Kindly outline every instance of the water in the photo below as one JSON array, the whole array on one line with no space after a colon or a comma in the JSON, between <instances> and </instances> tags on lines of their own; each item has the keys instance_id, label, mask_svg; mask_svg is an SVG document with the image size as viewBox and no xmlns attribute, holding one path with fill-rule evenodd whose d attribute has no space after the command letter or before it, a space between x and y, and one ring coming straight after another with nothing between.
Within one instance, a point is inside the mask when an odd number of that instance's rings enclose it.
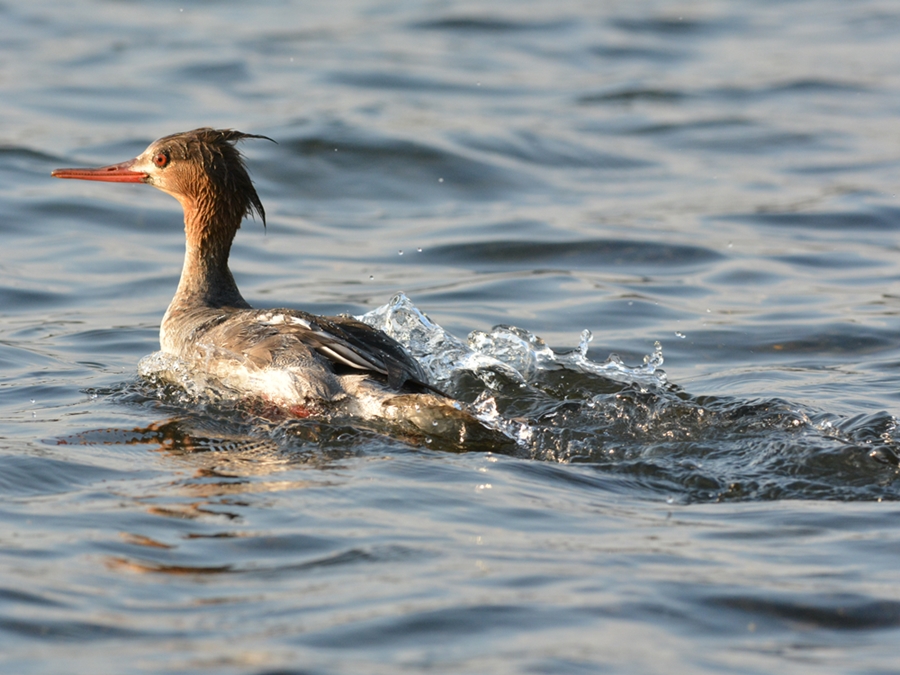
<instances>
[{"instance_id":1,"label":"water","mask_svg":"<svg viewBox=\"0 0 900 675\"><path fill-rule=\"evenodd\" d=\"M889 1L497 2L490 4L345 1L341 3L0 3L0 286L4 315L0 337L0 670L11 673L880 673L897 671L898 440L900 168L900 9ZM138 363L157 350L158 323L178 280L183 244L177 203L148 187L53 181L53 167L107 164L133 157L156 137L206 124L273 137L242 146L269 218L244 223L231 264L244 295L255 305L357 314L390 327L426 359L429 369L512 440L507 444L403 438L371 425L265 417L226 402L192 398L138 376Z\"/></svg>"}]
</instances>

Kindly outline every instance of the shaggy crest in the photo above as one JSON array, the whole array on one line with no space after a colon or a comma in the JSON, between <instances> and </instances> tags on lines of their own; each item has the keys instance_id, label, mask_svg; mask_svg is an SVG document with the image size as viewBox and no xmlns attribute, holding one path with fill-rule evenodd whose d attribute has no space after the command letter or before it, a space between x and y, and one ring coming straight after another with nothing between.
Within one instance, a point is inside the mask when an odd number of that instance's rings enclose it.
<instances>
[{"instance_id":1,"label":"shaggy crest","mask_svg":"<svg viewBox=\"0 0 900 675\"><path fill-rule=\"evenodd\" d=\"M199 172L185 178L194 181L194 189L201 183L200 175L204 174L211 184L208 191L211 195L228 196L231 208L236 209L241 217L251 215L255 211L260 217L265 228L265 210L252 182L241 154L235 145L240 141L251 138L275 141L267 136L246 133L230 129L214 129L205 127L164 137L154 143L149 150L163 153L173 162L192 160Z\"/></svg>"}]
</instances>

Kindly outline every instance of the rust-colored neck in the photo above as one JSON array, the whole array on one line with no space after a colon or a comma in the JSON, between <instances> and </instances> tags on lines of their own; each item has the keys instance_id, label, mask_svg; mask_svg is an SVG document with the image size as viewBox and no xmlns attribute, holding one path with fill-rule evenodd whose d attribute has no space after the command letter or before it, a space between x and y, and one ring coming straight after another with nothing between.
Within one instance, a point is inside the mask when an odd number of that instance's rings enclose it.
<instances>
[{"instance_id":1,"label":"rust-colored neck","mask_svg":"<svg viewBox=\"0 0 900 675\"><path fill-rule=\"evenodd\" d=\"M196 199L189 201L181 199L185 215L186 248L183 268L179 285L172 303L172 307L196 308L200 307L217 308L225 307L246 308L251 307L242 297L228 266L228 261L232 243L243 216L242 212L223 203L207 199Z\"/></svg>"}]
</instances>

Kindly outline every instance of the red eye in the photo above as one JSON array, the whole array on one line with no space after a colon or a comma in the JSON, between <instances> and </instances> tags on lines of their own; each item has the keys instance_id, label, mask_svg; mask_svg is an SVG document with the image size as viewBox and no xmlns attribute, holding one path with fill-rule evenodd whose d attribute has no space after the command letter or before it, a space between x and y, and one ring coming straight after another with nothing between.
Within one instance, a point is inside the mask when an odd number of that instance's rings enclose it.
<instances>
[{"instance_id":1,"label":"red eye","mask_svg":"<svg viewBox=\"0 0 900 675\"><path fill-rule=\"evenodd\" d=\"M165 167L168 163L169 159L168 155L162 152L158 152L153 158L153 162L157 167L161 168Z\"/></svg>"}]
</instances>

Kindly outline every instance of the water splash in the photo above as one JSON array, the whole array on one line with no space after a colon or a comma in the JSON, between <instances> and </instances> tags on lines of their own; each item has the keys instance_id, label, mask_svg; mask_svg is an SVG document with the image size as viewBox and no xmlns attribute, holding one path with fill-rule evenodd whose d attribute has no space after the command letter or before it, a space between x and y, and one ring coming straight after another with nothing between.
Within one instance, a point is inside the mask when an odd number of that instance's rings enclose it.
<instances>
[{"instance_id":1,"label":"water splash","mask_svg":"<svg viewBox=\"0 0 900 675\"><path fill-rule=\"evenodd\" d=\"M182 392L183 396L192 399L197 399L209 395L213 390L208 385L207 381L202 375L179 358L163 351L158 351L142 358L138 364L138 375L146 381L153 383L162 388L171 387Z\"/></svg>"},{"instance_id":2,"label":"water splash","mask_svg":"<svg viewBox=\"0 0 900 675\"><path fill-rule=\"evenodd\" d=\"M615 381L650 386L664 386L667 381L663 366L662 346L657 342L653 354L645 356L643 366L629 367L613 353L603 362L592 361L587 354L592 335L588 329L582 332L578 348L568 352L555 352L539 336L514 326L498 325L489 332L473 331L465 344L428 318L401 292L387 304L356 318L383 331L401 342L422 365L435 385L451 387L462 371L472 372L490 388L496 387L498 375L523 385L532 383L542 371L566 369L576 372L604 377Z\"/></svg>"}]
</instances>

